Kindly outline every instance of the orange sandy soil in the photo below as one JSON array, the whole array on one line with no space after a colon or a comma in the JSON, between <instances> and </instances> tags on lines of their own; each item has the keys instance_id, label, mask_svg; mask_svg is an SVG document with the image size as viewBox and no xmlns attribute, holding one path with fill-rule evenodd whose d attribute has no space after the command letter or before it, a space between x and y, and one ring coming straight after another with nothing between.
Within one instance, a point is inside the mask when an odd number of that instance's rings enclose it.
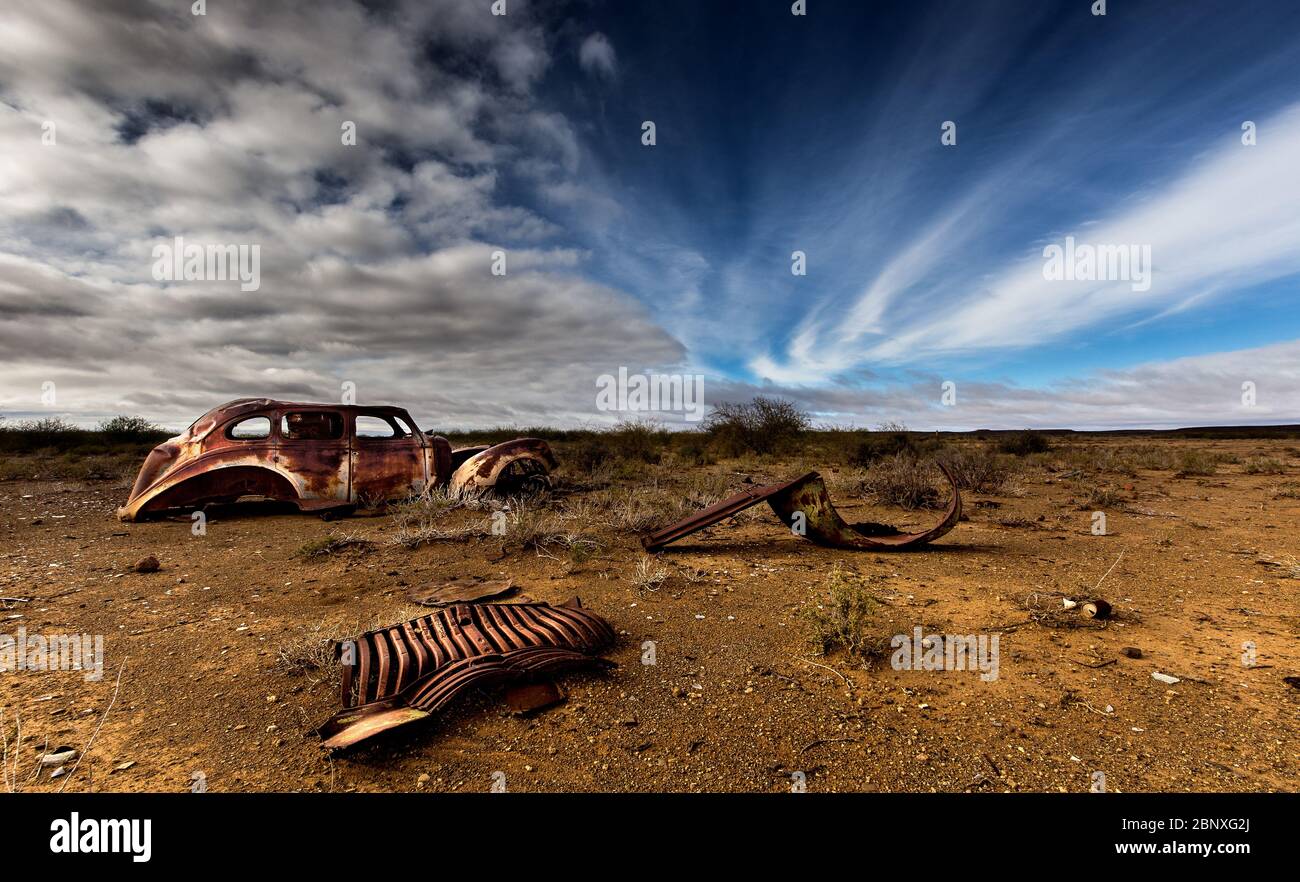
<instances>
[{"instance_id":1,"label":"orange sandy soil","mask_svg":"<svg viewBox=\"0 0 1300 882\"><path fill-rule=\"evenodd\" d=\"M1282 679L1300 674L1300 501L1283 488L1300 478L1296 449L1275 442L1219 441L1191 445L1230 454L1279 456L1284 475L1250 475L1231 464L1204 478L1157 471L1097 478L1120 488L1124 501L1107 512L1109 535L1093 536L1077 480L1029 467L1009 496L965 495L967 518L933 547L908 554L856 553L819 548L788 534L765 508L672 546L658 561L673 574L655 591L637 590L630 581L641 552L635 537L602 527L608 548L582 563L502 548L492 537L407 548L384 544L397 528L386 515L328 524L314 517L235 507L213 514L205 537L192 537L188 518L127 525L112 517L125 492L121 482L6 482L0 485L0 595L35 599L5 604L3 632L104 634L104 680L89 683L78 672L0 673L9 758L27 792L57 789L47 770L31 780L41 745L82 747L104 720L68 791L182 791L201 772L210 791L486 791L501 770L511 791L781 791L802 771L809 791L1088 791L1094 771L1103 771L1110 791L1293 791L1300 787L1299 692ZM405 590L457 575L513 578L527 598L558 603L576 594L621 631L610 674L566 674L567 702L525 719L509 715L498 693L470 693L447 715L331 758L310 731L338 708L335 677L287 669L279 649L420 615ZM825 578L836 562L866 579L879 604L872 633L1000 633L1000 677L988 684L972 672L894 671L885 657L866 666L841 652L815 656L801 612L825 597ZM1023 602L1029 592L1085 597L1124 551L1097 593L1114 604L1120 618L1099 629L1032 622ZM845 518L919 524L934 514L879 510L853 498L846 470L823 469ZM747 474L759 482L787 478L816 463L732 464L709 467L739 487ZM309 541L346 532L375 539L380 545L309 560L297 552ZM162 560L157 574L131 573L132 563L150 553ZM655 641L657 664L641 664L643 641ZM1257 665L1242 666L1245 641L1257 645ZM483 512L455 512L455 524L487 519ZM14 715L22 719L23 747L14 751ZM1153 670L1182 678L1171 687L1152 679ZM1137 661L1119 654L1128 645L1143 650ZM103 718L123 664L117 701Z\"/></svg>"}]
</instances>

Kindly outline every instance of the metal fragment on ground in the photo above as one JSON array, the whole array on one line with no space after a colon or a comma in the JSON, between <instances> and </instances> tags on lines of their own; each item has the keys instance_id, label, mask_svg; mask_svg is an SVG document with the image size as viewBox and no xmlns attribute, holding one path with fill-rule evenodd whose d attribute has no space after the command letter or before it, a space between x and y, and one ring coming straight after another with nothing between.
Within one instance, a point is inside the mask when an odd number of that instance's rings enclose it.
<instances>
[{"instance_id":1,"label":"metal fragment on ground","mask_svg":"<svg viewBox=\"0 0 1300 882\"><path fill-rule=\"evenodd\" d=\"M433 585L413 586L408 589L407 596L412 602L427 606L440 606L460 602L473 602L486 599L502 597L515 591L516 587L511 580L485 580L480 578L459 576Z\"/></svg>"},{"instance_id":2,"label":"metal fragment on ground","mask_svg":"<svg viewBox=\"0 0 1300 882\"><path fill-rule=\"evenodd\" d=\"M379 733L433 715L468 688L536 680L564 670L610 664L598 655L614 643L615 633L608 621L582 608L577 599L557 607L544 603L502 604L456 604L421 618L372 631L339 645L342 667L341 699L344 708L317 730L326 748L345 748Z\"/></svg>"},{"instance_id":3,"label":"metal fragment on ground","mask_svg":"<svg viewBox=\"0 0 1300 882\"><path fill-rule=\"evenodd\" d=\"M926 544L946 534L957 524L961 515L961 498L954 476L941 462L936 464L951 486L951 498L939 523L925 531L910 533L882 524L849 524L842 519L832 504L822 477L814 471L792 481L746 490L675 523L644 536L641 541L647 551L655 552L678 540L765 501L782 521L795 533L823 546L862 550L893 550Z\"/></svg>"},{"instance_id":4,"label":"metal fragment on ground","mask_svg":"<svg viewBox=\"0 0 1300 882\"><path fill-rule=\"evenodd\" d=\"M517 715L528 715L563 702L567 698L567 694L559 684L551 679L532 683L523 684L507 688L505 699L512 712Z\"/></svg>"}]
</instances>

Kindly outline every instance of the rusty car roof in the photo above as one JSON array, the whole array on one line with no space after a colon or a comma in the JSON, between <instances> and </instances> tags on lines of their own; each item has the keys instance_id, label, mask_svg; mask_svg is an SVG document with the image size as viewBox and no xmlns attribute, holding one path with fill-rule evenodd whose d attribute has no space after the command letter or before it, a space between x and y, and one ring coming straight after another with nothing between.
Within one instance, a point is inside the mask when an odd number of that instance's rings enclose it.
<instances>
[{"instance_id":1,"label":"rusty car roof","mask_svg":"<svg viewBox=\"0 0 1300 882\"><path fill-rule=\"evenodd\" d=\"M293 402L266 398L243 398L227 402L212 409L195 420L195 424L208 420L221 422L229 418L257 411L289 408L308 409L324 409L353 412L358 411L378 412L399 415L405 415L409 412L404 408L392 405L350 405L327 403Z\"/></svg>"}]
</instances>

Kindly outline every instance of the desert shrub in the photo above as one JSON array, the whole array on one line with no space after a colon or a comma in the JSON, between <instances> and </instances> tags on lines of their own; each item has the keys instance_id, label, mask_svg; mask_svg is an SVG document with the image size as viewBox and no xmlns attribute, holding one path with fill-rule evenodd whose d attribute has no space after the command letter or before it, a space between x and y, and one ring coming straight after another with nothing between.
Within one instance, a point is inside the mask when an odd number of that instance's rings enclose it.
<instances>
[{"instance_id":1,"label":"desert shrub","mask_svg":"<svg viewBox=\"0 0 1300 882\"><path fill-rule=\"evenodd\" d=\"M582 474L591 474L614 459L614 453L600 436L591 436L582 438L568 445L564 451L563 460L564 465Z\"/></svg>"},{"instance_id":2,"label":"desert shrub","mask_svg":"<svg viewBox=\"0 0 1300 882\"><path fill-rule=\"evenodd\" d=\"M601 436L614 456L623 460L654 464L659 462L671 434L653 421L645 420L623 422L605 432Z\"/></svg>"},{"instance_id":3,"label":"desert shrub","mask_svg":"<svg viewBox=\"0 0 1300 882\"><path fill-rule=\"evenodd\" d=\"M1124 454L1134 467L1155 470L1171 470L1175 468L1177 460L1176 452L1169 447L1155 444L1145 444L1141 445L1132 445L1124 448Z\"/></svg>"},{"instance_id":4,"label":"desert shrub","mask_svg":"<svg viewBox=\"0 0 1300 882\"><path fill-rule=\"evenodd\" d=\"M1273 457L1252 457L1245 462L1243 469L1246 474L1266 474L1271 475L1284 474L1286 470L1285 466L1280 459Z\"/></svg>"},{"instance_id":5,"label":"desert shrub","mask_svg":"<svg viewBox=\"0 0 1300 882\"><path fill-rule=\"evenodd\" d=\"M1194 476L1206 476L1215 474L1218 462L1213 455L1201 450L1192 449L1179 452L1176 462L1177 472L1179 477Z\"/></svg>"},{"instance_id":6,"label":"desert shrub","mask_svg":"<svg viewBox=\"0 0 1300 882\"><path fill-rule=\"evenodd\" d=\"M637 560L630 578L633 587L640 592L656 592L670 576L668 570L661 565L658 558L650 555L643 554Z\"/></svg>"},{"instance_id":7,"label":"desert shrub","mask_svg":"<svg viewBox=\"0 0 1300 882\"><path fill-rule=\"evenodd\" d=\"M1123 497L1118 489L1107 485L1095 485L1084 488L1085 496L1078 506L1082 510L1102 510L1117 507L1123 503Z\"/></svg>"},{"instance_id":8,"label":"desert shrub","mask_svg":"<svg viewBox=\"0 0 1300 882\"><path fill-rule=\"evenodd\" d=\"M855 465L867 467L879 460L904 455L915 457L921 453L916 442L905 425L901 423L886 423L879 426L875 432L869 433L858 442L850 461Z\"/></svg>"},{"instance_id":9,"label":"desert shrub","mask_svg":"<svg viewBox=\"0 0 1300 882\"><path fill-rule=\"evenodd\" d=\"M726 456L738 456L748 453L761 454L774 454L788 452L810 427L810 416L791 401L760 396L747 403L722 402L716 405L705 422L705 429L709 436L711 445Z\"/></svg>"},{"instance_id":10,"label":"desert shrub","mask_svg":"<svg viewBox=\"0 0 1300 882\"><path fill-rule=\"evenodd\" d=\"M652 420L624 422L605 430L595 432L587 431L579 433L565 443L560 455L562 462L577 474L623 473L628 477L636 477L641 470L631 466L659 463L673 436Z\"/></svg>"},{"instance_id":11,"label":"desert shrub","mask_svg":"<svg viewBox=\"0 0 1300 882\"><path fill-rule=\"evenodd\" d=\"M483 510L493 504L482 498L458 495L444 487L431 489L426 492L392 504L388 508L395 531L387 543L412 549L439 541L464 541L487 534L488 530L480 525L452 527L446 525L447 516L452 512L463 509Z\"/></svg>"},{"instance_id":12,"label":"desert shrub","mask_svg":"<svg viewBox=\"0 0 1300 882\"><path fill-rule=\"evenodd\" d=\"M61 418L49 417L0 426L0 450L16 454L36 454L44 459L32 469L47 477L78 477L75 460L92 456L119 455L141 456L150 447L166 438L169 433L153 425L143 418L121 416L104 422L95 430L83 429ZM67 455L67 460L56 459L60 455Z\"/></svg>"},{"instance_id":13,"label":"desert shrub","mask_svg":"<svg viewBox=\"0 0 1300 882\"><path fill-rule=\"evenodd\" d=\"M119 415L99 423L97 430L109 444L138 443L161 440L166 433L144 417Z\"/></svg>"},{"instance_id":14,"label":"desert shrub","mask_svg":"<svg viewBox=\"0 0 1300 882\"><path fill-rule=\"evenodd\" d=\"M579 504L562 511L547 510L537 498L515 497L507 501L504 513L503 531L498 535L495 529L490 531L494 538L500 538L502 554L513 547L533 550L539 555L559 560L562 555L567 556L572 564L581 564L604 549L605 543L592 532L598 522L590 504ZM494 511L493 521L499 516Z\"/></svg>"},{"instance_id":15,"label":"desert shrub","mask_svg":"<svg viewBox=\"0 0 1300 882\"><path fill-rule=\"evenodd\" d=\"M929 508L936 507L940 497L938 489L933 485L929 468L908 453L898 453L889 458L877 460L866 472L860 483L860 490L882 503L896 505L906 509Z\"/></svg>"},{"instance_id":16,"label":"desert shrub","mask_svg":"<svg viewBox=\"0 0 1300 882\"><path fill-rule=\"evenodd\" d=\"M959 489L983 493L995 494L1005 490L1018 471L1005 457L1000 456L984 444L947 447L937 457L949 469Z\"/></svg>"},{"instance_id":17,"label":"desert shrub","mask_svg":"<svg viewBox=\"0 0 1300 882\"><path fill-rule=\"evenodd\" d=\"M342 535L330 534L304 543L297 551L298 556L309 559L323 557L349 549L368 550L374 547L374 541L354 534Z\"/></svg>"},{"instance_id":18,"label":"desert shrub","mask_svg":"<svg viewBox=\"0 0 1300 882\"><path fill-rule=\"evenodd\" d=\"M594 526L606 526L621 531L637 532L665 524L679 517L682 510L680 495L668 493L655 486L633 486L629 488L613 487L585 494L581 499L569 502L565 510L566 516L575 522Z\"/></svg>"},{"instance_id":19,"label":"desert shrub","mask_svg":"<svg viewBox=\"0 0 1300 882\"><path fill-rule=\"evenodd\" d=\"M998 448L1001 452L1017 456L1026 456L1032 454L1044 453L1052 448L1049 439L1043 433L1027 429L1004 437L998 444Z\"/></svg>"},{"instance_id":20,"label":"desert shrub","mask_svg":"<svg viewBox=\"0 0 1300 882\"><path fill-rule=\"evenodd\" d=\"M855 457L858 448L868 434L864 430L831 425L817 426L806 439L803 450L827 465L834 464L856 464Z\"/></svg>"},{"instance_id":21,"label":"desert shrub","mask_svg":"<svg viewBox=\"0 0 1300 882\"><path fill-rule=\"evenodd\" d=\"M878 604L862 577L844 570L837 564L825 580L823 591L827 596L824 601L803 609L802 617L810 642L820 654L824 655L841 648L855 658L867 654L871 641L867 631Z\"/></svg>"},{"instance_id":22,"label":"desert shrub","mask_svg":"<svg viewBox=\"0 0 1300 882\"><path fill-rule=\"evenodd\" d=\"M679 461L688 465L712 465L717 461L710 450L708 437L704 432L694 431L679 432L675 438L675 453Z\"/></svg>"},{"instance_id":23,"label":"desert shrub","mask_svg":"<svg viewBox=\"0 0 1300 882\"><path fill-rule=\"evenodd\" d=\"M50 417L34 420L28 420L13 426L7 426L4 431L6 448L15 450L32 451L51 449L66 449L82 444L86 440L87 432L60 418Z\"/></svg>"},{"instance_id":24,"label":"desert shrub","mask_svg":"<svg viewBox=\"0 0 1300 882\"><path fill-rule=\"evenodd\" d=\"M1126 449L1106 444L1090 444L1079 446L1070 446L1062 452L1061 459L1067 467L1080 471L1120 474L1130 476L1135 475L1135 462Z\"/></svg>"}]
</instances>

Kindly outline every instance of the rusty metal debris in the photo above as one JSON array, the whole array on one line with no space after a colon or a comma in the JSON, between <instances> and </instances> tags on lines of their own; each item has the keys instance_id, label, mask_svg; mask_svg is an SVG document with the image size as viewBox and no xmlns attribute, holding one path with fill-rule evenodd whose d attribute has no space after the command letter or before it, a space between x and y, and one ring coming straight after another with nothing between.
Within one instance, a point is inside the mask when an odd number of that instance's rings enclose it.
<instances>
[{"instance_id":1,"label":"rusty metal debris","mask_svg":"<svg viewBox=\"0 0 1300 882\"><path fill-rule=\"evenodd\" d=\"M525 493L549 487L549 474L558 464L548 444L541 439L525 438L510 441L477 451L457 467L450 480L451 492L463 495L475 495L490 490L505 494Z\"/></svg>"},{"instance_id":2,"label":"rusty metal debris","mask_svg":"<svg viewBox=\"0 0 1300 882\"><path fill-rule=\"evenodd\" d=\"M567 698L567 694L559 684L552 680L544 680L539 682L523 684L508 688L505 695L506 702L513 714L523 716L529 715L562 702Z\"/></svg>"},{"instance_id":3,"label":"rusty metal debris","mask_svg":"<svg viewBox=\"0 0 1300 882\"><path fill-rule=\"evenodd\" d=\"M175 508L187 508L254 497L293 503L301 510L335 515L454 483L457 490L478 493L495 488L510 492L542 485L557 462L545 441L524 438L491 447L454 450L444 437L422 433L405 408L293 403L266 399L240 399L217 407L194 422L185 432L158 445L146 458L125 505L117 510L121 520L133 521Z\"/></svg>"},{"instance_id":4,"label":"rusty metal debris","mask_svg":"<svg viewBox=\"0 0 1300 882\"><path fill-rule=\"evenodd\" d=\"M598 656L616 640L614 630L603 618L586 611L576 598L556 608L544 603L500 604L457 604L421 618L366 633L339 646L343 666L341 694L343 709L317 730L327 748L344 748L384 731L435 714L467 688L534 681L563 670L612 664Z\"/></svg>"},{"instance_id":5,"label":"rusty metal debris","mask_svg":"<svg viewBox=\"0 0 1300 882\"><path fill-rule=\"evenodd\" d=\"M930 529L916 533L902 532L891 526L873 523L849 524L842 519L832 504L822 477L815 471L789 482L762 486L746 490L675 523L644 536L641 541L647 551L656 552L671 543L765 501L782 521L795 533L823 546L862 550L893 550L925 544L943 536L956 525L961 515L961 499L954 476L942 463L935 463L951 485L951 498L940 522Z\"/></svg>"},{"instance_id":6,"label":"rusty metal debris","mask_svg":"<svg viewBox=\"0 0 1300 882\"><path fill-rule=\"evenodd\" d=\"M428 606L440 606L460 602L470 602L499 597L512 593L516 588L511 580L486 580L475 577L458 577L430 586L413 586L407 590L407 598L418 604Z\"/></svg>"}]
</instances>

